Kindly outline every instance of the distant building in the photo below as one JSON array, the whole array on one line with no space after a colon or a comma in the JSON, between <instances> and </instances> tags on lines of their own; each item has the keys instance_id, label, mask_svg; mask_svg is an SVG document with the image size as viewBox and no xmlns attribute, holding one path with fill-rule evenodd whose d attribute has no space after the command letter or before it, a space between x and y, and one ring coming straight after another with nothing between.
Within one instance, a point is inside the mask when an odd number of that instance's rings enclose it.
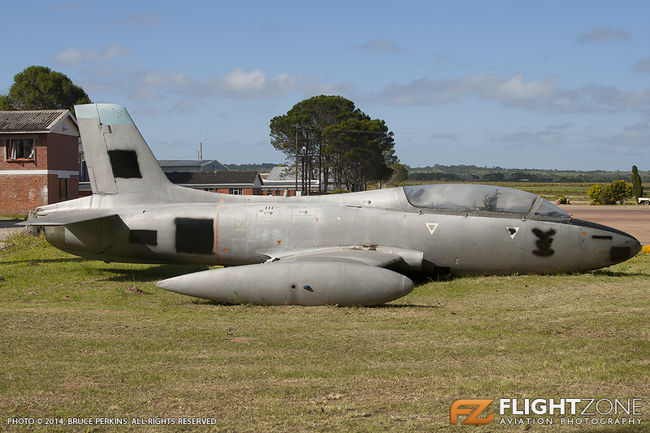
<instances>
[{"instance_id":1,"label":"distant building","mask_svg":"<svg viewBox=\"0 0 650 433\"><path fill-rule=\"evenodd\" d=\"M79 130L75 119L68 110L40 110L38 111L0 111L0 150L2 154L0 158L0 214L26 214L36 207L78 197L79 163Z\"/></svg>"},{"instance_id":2,"label":"distant building","mask_svg":"<svg viewBox=\"0 0 650 433\"><path fill-rule=\"evenodd\" d=\"M228 168L216 160L158 160L161 167L164 172L204 172L227 171Z\"/></svg>"},{"instance_id":3,"label":"distant building","mask_svg":"<svg viewBox=\"0 0 650 433\"><path fill-rule=\"evenodd\" d=\"M296 193L296 176L294 167L280 166L275 166L267 176L263 180L262 195L286 195L295 195ZM319 182L316 178L305 182L304 194L307 195L307 189L311 189L311 194L317 194L319 190ZM299 170L297 181L298 191L303 192L302 174Z\"/></svg>"},{"instance_id":4,"label":"distant building","mask_svg":"<svg viewBox=\"0 0 650 433\"><path fill-rule=\"evenodd\" d=\"M216 172L169 172L165 173L172 183L191 188L220 193L240 195L261 195L262 179L257 171L218 171Z\"/></svg>"}]
</instances>

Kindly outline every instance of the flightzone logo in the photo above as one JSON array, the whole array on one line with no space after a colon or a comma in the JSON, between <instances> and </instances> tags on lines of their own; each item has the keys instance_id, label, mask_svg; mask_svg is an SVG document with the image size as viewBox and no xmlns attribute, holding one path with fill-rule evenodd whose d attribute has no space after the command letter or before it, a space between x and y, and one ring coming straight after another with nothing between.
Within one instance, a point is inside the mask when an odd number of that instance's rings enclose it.
<instances>
[{"instance_id":1,"label":"flightzone logo","mask_svg":"<svg viewBox=\"0 0 650 433\"><path fill-rule=\"evenodd\" d=\"M454 401L450 408L450 424L473 425L486 425L495 421L505 425L577 425L592 426L615 425L639 425L643 422L642 411L642 399L638 398L624 399L589 398L533 399L511 399L505 398L498 400L498 415L490 412L495 407L489 408L494 400L490 399L462 399Z\"/></svg>"},{"instance_id":2,"label":"flightzone logo","mask_svg":"<svg viewBox=\"0 0 650 433\"><path fill-rule=\"evenodd\" d=\"M457 400L452 403L450 411L450 424L457 424L459 414L466 417L462 423L464 425L482 425L491 423L495 417L494 413L485 417L480 417L480 414L491 404L493 400L467 399L463 400Z\"/></svg>"}]
</instances>

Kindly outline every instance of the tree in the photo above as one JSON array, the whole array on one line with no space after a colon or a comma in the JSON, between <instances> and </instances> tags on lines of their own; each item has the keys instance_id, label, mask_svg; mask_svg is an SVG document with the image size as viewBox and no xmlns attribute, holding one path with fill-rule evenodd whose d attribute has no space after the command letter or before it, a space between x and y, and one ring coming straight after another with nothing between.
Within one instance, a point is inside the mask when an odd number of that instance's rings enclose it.
<instances>
[{"instance_id":1,"label":"tree","mask_svg":"<svg viewBox=\"0 0 650 433\"><path fill-rule=\"evenodd\" d=\"M65 75L43 66L31 66L14 76L14 82L7 95L0 96L0 105L2 109L15 110L68 109L72 111L75 104L89 103L90 99L84 90L76 85Z\"/></svg>"},{"instance_id":2,"label":"tree","mask_svg":"<svg viewBox=\"0 0 650 433\"><path fill-rule=\"evenodd\" d=\"M348 164L350 158L368 156L367 152L374 144L376 152L380 152L383 145L382 139L372 144L367 141L357 140L355 145L367 148L364 152L357 148L344 150L345 146L342 140L340 127L335 134L333 129L326 138L323 131L347 121L358 121L358 124L349 123L348 128L359 127L357 136L362 132L377 139L390 134L392 144L392 135L381 121L384 128L358 109L353 102L340 96L319 95L302 101L296 104L284 115L274 117L270 122L271 145L285 154L290 166L295 167L297 162L301 161L309 177L322 179L323 192L327 190L330 179L334 178L337 188L341 188L349 178L343 176L343 171L337 166L345 160ZM362 171L367 175L369 171L367 162ZM352 177L349 165L344 172ZM374 174L384 176L380 169Z\"/></svg>"},{"instance_id":3,"label":"tree","mask_svg":"<svg viewBox=\"0 0 650 433\"><path fill-rule=\"evenodd\" d=\"M387 183L393 185L399 184L408 180L408 169L406 165L402 164L395 162L397 163L391 164L391 168L393 172L391 177Z\"/></svg>"},{"instance_id":4,"label":"tree","mask_svg":"<svg viewBox=\"0 0 650 433\"><path fill-rule=\"evenodd\" d=\"M383 120L365 118L361 119L349 118L324 129L322 134L327 144L326 153L334 164L333 168L334 180L338 188L344 186L350 191L358 191L366 189L368 181L374 180L381 181L389 179L393 172L391 165L399 161L394 153L394 146L393 133L389 131Z\"/></svg>"},{"instance_id":5,"label":"tree","mask_svg":"<svg viewBox=\"0 0 650 433\"><path fill-rule=\"evenodd\" d=\"M9 111L11 111L13 108L10 101L8 96L6 95L0 95L0 110Z\"/></svg>"},{"instance_id":6,"label":"tree","mask_svg":"<svg viewBox=\"0 0 650 433\"><path fill-rule=\"evenodd\" d=\"M632 179L631 177L632 184L632 193L638 203L638 198L644 196L643 186L642 185L642 181L638 173L638 169L636 165L632 165Z\"/></svg>"}]
</instances>

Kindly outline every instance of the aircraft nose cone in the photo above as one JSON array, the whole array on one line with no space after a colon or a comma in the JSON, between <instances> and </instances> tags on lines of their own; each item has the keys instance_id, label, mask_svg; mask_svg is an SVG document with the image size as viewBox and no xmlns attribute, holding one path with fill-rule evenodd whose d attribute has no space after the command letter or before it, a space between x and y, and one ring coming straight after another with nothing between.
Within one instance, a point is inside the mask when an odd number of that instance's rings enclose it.
<instances>
[{"instance_id":1,"label":"aircraft nose cone","mask_svg":"<svg viewBox=\"0 0 650 433\"><path fill-rule=\"evenodd\" d=\"M574 219L572 223L582 227L582 232L585 236L584 238L583 249L591 250L594 254L587 254L587 260L590 260L591 266L600 267L613 265L622 262L631 258L641 251L642 247L639 241L633 236L620 230L600 224L587 221Z\"/></svg>"},{"instance_id":2,"label":"aircraft nose cone","mask_svg":"<svg viewBox=\"0 0 650 433\"><path fill-rule=\"evenodd\" d=\"M611 247L610 254L610 259L614 262L619 262L624 261L634 256L640 252L642 248L641 244L637 239L633 237L628 235L628 239L627 239L620 245L616 245Z\"/></svg>"}]
</instances>

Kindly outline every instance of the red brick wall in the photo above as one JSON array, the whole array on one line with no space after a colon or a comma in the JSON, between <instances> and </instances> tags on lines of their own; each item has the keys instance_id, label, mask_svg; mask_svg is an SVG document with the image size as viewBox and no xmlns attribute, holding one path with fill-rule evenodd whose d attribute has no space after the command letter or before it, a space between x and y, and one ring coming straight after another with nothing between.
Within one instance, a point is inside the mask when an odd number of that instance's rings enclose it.
<instances>
[{"instance_id":1,"label":"red brick wall","mask_svg":"<svg viewBox=\"0 0 650 433\"><path fill-rule=\"evenodd\" d=\"M55 170L78 171L78 137L58 134L47 134L47 168L50 170Z\"/></svg>"},{"instance_id":2,"label":"red brick wall","mask_svg":"<svg viewBox=\"0 0 650 433\"><path fill-rule=\"evenodd\" d=\"M56 134L22 134L9 136L5 135L0 136L0 171L5 170L55 170L78 171L78 137ZM59 178L56 174L44 175L0 175L0 214L26 214L37 207L59 201ZM22 161L10 162L6 161L6 141L12 138L33 138L36 150L34 161ZM71 175L68 180L68 199L78 198L78 175Z\"/></svg>"},{"instance_id":3,"label":"red brick wall","mask_svg":"<svg viewBox=\"0 0 650 433\"><path fill-rule=\"evenodd\" d=\"M48 184L46 176L42 175L22 175L18 176L0 175L0 214L17 214L26 215L31 210L48 203Z\"/></svg>"}]
</instances>

